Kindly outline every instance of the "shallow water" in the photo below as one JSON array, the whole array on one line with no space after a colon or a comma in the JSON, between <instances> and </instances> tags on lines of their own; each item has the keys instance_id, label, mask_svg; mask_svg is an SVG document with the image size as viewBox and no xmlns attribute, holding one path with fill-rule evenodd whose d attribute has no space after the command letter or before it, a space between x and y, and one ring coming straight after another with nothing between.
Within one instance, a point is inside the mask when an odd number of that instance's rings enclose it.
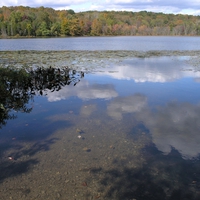
<instances>
[{"instance_id":1,"label":"shallow water","mask_svg":"<svg viewBox=\"0 0 200 200\"><path fill-rule=\"evenodd\" d=\"M188 57L177 57L134 58L102 68L97 68L91 72L70 70L61 72L50 69L41 70L35 69L27 80L27 71L17 74L4 68L1 72L1 97L0 164L0 192L2 200L13 199L64 199L116 199L158 200L163 199L200 199L200 163L199 158L200 148L199 144L200 140L199 130L200 126L200 95L199 91L200 77L200 72L187 62Z\"/></svg>"}]
</instances>

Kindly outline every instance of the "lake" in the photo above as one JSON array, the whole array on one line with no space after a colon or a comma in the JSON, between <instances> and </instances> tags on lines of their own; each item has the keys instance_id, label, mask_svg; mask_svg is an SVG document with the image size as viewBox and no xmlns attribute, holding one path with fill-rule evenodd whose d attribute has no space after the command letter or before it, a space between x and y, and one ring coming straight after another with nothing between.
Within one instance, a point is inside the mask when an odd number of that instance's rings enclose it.
<instances>
[{"instance_id":1,"label":"lake","mask_svg":"<svg viewBox=\"0 0 200 200\"><path fill-rule=\"evenodd\" d=\"M30 39L0 39L0 51L9 50L11 51L16 50L76 50L134 50L139 51L160 50L200 50L200 37L173 37L165 36L167 37L162 36L158 37L150 36L143 36L131 37L133 36L127 37L121 37L85 37L63 38L40 38L34 39L36 38Z\"/></svg>"},{"instance_id":2,"label":"lake","mask_svg":"<svg viewBox=\"0 0 200 200\"><path fill-rule=\"evenodd\" d=\"M195 200L200 199L200 105L200 73L198 53L186 53L182 51L200 50L200 39L196 37L94 37L90 38L65 38L0 40L0 129L0 200L15 199L82 200L94 199L117 200L167 200L188 199ZM177 55L169 54L170 51L178 51ZM161 55L154 51L164 51ZM3 52L8 50L17 52Z\"/></svg>"}]
</instances>

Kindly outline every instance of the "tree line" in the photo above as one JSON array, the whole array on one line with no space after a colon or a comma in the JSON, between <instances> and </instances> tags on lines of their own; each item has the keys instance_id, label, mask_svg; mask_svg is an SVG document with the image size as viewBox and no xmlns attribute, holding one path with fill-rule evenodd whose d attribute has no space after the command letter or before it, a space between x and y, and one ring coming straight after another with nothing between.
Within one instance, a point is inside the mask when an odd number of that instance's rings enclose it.
<instances>
[{"instance_id":1,"label":"tree line","mask_svg":"<svg viewBox=\"0 0 200 200\"><path fill-rule=\"evenodd\" d=\"M133 36L142 35L157 36L161 35L184 36L193 36L200 35L200 16L177 14L178 15L170 14L158 13L143 11L139 12L119 11L89 11L76 13L72 10L55 10L51 8L40 7L36 8L20 6L12 7L6 7L4 6L0 8L0 37L29 37L52 36L123 36Z\"/></svg>"}]
</instances>

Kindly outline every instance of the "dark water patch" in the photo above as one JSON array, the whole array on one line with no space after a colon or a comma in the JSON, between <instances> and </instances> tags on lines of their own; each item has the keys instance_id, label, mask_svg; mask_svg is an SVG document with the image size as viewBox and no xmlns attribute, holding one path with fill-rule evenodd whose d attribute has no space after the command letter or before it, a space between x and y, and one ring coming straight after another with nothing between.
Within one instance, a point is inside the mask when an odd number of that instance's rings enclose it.
<instances>
[{"instance_id":1,"label":"dark water patch","mask_svg":"<svg viewBox=\"0 0 200 200\"><path fill-rule=\"evenodd\" d=\"M56 138L52 138L52 139L41 141L36 142L31 144L32 143L22 143L21 141L17 141L10 143L7 142L6 145L1 141L1 151L1 155L0 160L1 158L0 166L1 174L0 178L0 182L7 178L12 178L12 177L21 175L28 172L32 170L33 166L39 163L39 160L35 158L32 157L39 152L48 151L51 145L55 143L58 139Z\"/></svg>"},{"instance_id":2,"label":"dark water patch","mask_svg":"<svg viewBox=\"0 0 200 200\"><path fill-rule=\"evenodd\" d=\"M1 172L4 172L2 173L1 173L0 177L0 181L1 183L4 179L8 178L12 178L12 177L20 175L28 172L32 165L37 164L38 162L37 160L33 159L28 159L30 160L19 162L13 161L1 162L0 165L1 165L0 168Z\"/></svg>"},{"instance_id":3,"label":"dark water patch","mask_svg":"<svg viewBox=\"0 0 200 200\"><path fill-rule=\"evenodd\" d=\"M139 136L138 137L142 136L140 135L145 135L150 133L149 129L142 123L144 122L138 122L136 126L134 126L130 133L132 135L136 137L138 134Z\"/></svg>"},{"instance_id":4,"label":"dark water patch","mask_svg":"<svg viewBox=\"0 0 200 200\"><path fill-rule=\"evenodd\" d=\"M145 163L141 168L130 168L124 167L124 162L122 161L115 162L113 169L108 170L100 169L102 174L102 170L105 176L100 180L101 186L99 190L105 192L105 199L137 199L141 200L146 199L171 199L198 199L200 196L199 189L199 164L188 161L182 159L180 155L175 154L172 152L169 156L165 156L160 153L156 155L148 152L150 155L144 156L146 165ZM92 169L91 172L95 174L95 173L99 174L99 170ZM173 160L171 156L175 158ZM123 165L119 164L122 162Z\"/></svg>"}]
</instances>

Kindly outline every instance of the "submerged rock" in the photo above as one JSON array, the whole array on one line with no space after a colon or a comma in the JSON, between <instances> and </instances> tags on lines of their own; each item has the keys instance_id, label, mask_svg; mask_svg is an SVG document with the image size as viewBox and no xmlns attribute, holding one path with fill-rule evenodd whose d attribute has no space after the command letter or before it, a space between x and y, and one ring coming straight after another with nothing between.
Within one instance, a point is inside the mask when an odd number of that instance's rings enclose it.
<instances>
[{"instance_id":1,"label":"submerged rock","mask_svg":"<svg viewBox=\"0 0 200 200\"><path fill-rule=\"evenodd\" d=\"M90 148L86 147L85 148L84 146L83 151L90 152L92 150Z\"/></svg>"}]
</instances>

